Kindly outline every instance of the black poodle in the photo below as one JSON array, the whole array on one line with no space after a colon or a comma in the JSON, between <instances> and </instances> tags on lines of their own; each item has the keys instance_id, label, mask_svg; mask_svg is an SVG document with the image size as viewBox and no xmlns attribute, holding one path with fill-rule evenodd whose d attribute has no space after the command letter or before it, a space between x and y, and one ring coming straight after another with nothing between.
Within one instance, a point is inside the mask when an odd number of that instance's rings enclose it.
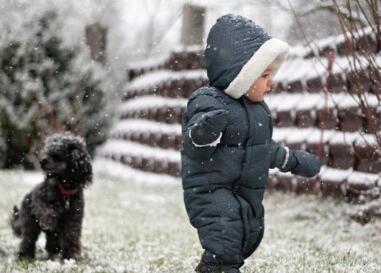
<instances>
[{"instance_id":1,"label":"black poodle","mask_svg":"<svg viewBox=\"0 0 381 273\"><path fill-rule=\"evenodd\" d=\"M46 235L46 249L49 255L61 254L61 259L76 259L80 257L81 245L80 241L82 222L84 214L84 200L83 189L92 182L92 171L91 160L86 148L86 144L82 138L69 133L52 135L46 139L42 159L40 163L42 169L46 174L45 180L24 197L20 210L15 205L11 221L11 225L13 230L16 235L22 238L18 253L19 258L35 258L35 244L42 230Z\"/></svg>"}]
</instances>

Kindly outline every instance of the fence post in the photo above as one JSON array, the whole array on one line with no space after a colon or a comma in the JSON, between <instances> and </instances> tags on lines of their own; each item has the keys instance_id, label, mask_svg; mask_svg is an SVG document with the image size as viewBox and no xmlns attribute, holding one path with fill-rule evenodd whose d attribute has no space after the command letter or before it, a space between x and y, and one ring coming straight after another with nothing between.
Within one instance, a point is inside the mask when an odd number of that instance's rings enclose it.
<instances>
[{"instance_id":1,"label":"fence post","mask_svg":"<svg viewBox=\"0 0 381 273\"><path fill-rule=\"evenodd\" d=\"M189 4L185 4L183 8L183 18L181 38L181 42L184 46L197 45L203 45L204 27L204 21L205 23L204 17L206 11L204 7Z\"/></svg>"},{"instance_id":2,"label":"fence post","mask_svg":"<svg viewBox=\"0 0 381 273\"><path fill-rule=\"evenodd\" d=\"M106 60L106 48L107 38L106 40L107 33L107 29L99 24L95 23L86 27L86 42L90 49L92 59L99 62L103 64L105 64Z\"/></svg>"}]
</instances>

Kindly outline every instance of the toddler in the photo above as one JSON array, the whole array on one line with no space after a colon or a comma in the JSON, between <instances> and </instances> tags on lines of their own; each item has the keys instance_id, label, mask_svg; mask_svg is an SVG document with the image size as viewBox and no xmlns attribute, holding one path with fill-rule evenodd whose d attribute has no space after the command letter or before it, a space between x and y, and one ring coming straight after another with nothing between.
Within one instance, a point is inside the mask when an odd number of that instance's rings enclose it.
<instances>
[{"instance_id":1,"label":"toddler","mask_svg":"<svg viewBox=\"0 0 381 273\"><path fill-rule=\"evenodd\" d=\"M316 156L301 150L291 150L272 140L273 125L270 111L263 98L271 91L273 77L287 55L288 45L279 39L273 38L254 22L243 17L229 14L219 18L208 34L205 56L209 84L196 90L189 99L182 121L182 146L181 150L182 178L185 205L191 224L197 229L201 245L204 251L196 271L202 273L219 272L237 273L244 262L258 247L264 234L264 210L262 202L268 176L269 168L277 168L283 171L307 177L314 177L320 171L320 162Z\"/></svg>"}]
</instances>

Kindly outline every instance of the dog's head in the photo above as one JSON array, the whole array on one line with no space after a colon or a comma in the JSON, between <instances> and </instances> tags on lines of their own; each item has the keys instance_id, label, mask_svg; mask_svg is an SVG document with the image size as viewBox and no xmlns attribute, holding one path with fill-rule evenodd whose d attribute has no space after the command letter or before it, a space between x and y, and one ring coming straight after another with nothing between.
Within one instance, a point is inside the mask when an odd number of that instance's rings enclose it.
<instances>
[{"instance_id":1,"label":"dog's head","mask_svg":"<svg viewBox=\"0 0 381 273\"><path fill-rule=\"evenodd\" d=\"M57 177L64 186L68 188L73 188L84 187L92 182L92 169L90 156L87 151L85 141L81 137L73 135L69 133L62 134L55 134L46 138L42 157L40 163L41 163L41 167L46 173L49 176Z\"/></svg>"}]
</instances>

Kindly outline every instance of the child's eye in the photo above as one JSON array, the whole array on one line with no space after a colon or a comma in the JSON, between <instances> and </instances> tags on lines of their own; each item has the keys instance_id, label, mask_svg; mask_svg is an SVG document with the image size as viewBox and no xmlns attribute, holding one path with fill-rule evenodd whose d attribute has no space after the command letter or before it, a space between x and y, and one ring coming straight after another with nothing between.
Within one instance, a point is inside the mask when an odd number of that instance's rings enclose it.
<instances>
[{"instance_id":1,"label":"child's eye","mask_svg":"<svg viewBox=\"0 0 381 273\"><path fill-rule=\"evenodd\" d=\"M263 74L262 76L263 78L267 78L271 75L269 74Z\"/></svg>"}]
</instances>

